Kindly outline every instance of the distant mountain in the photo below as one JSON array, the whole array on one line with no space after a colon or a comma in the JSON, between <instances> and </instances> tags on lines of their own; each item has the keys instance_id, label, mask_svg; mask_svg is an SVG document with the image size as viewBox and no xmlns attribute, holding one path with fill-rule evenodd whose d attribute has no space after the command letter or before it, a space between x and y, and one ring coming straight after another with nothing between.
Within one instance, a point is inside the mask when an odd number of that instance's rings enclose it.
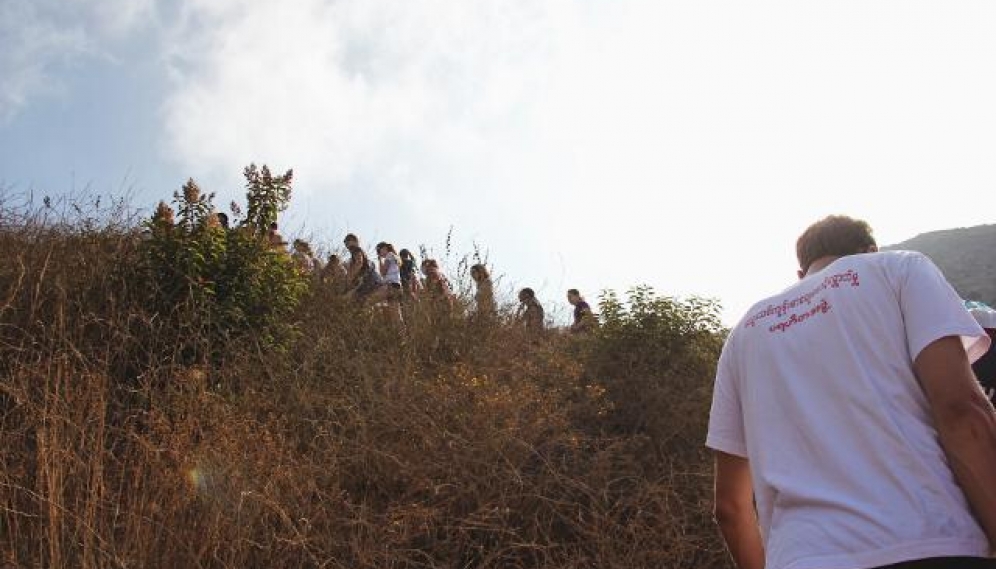
<instances>
[{"instance_id":1,"label":"distant mountain","mask_svg":"<svg viewBox=\"0 0 996 569\"><path fill-rule=\"evenodd\" d=\"M935 231L919 235L901 243L884 248L919 251L933 260L964 299L982 301L996 308L996 225L983 225L972 227Z\"/></svg>"}]
</instances>

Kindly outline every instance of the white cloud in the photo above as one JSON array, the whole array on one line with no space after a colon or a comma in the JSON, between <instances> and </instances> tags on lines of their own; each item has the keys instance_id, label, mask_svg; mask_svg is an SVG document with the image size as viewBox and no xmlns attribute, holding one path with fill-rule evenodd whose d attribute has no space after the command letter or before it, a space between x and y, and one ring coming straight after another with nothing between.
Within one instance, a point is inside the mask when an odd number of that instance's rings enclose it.
<instances>
[{"instance_id":1,"label":"white cloud","mask_svg":"<svg viewBox=\"0 0 996 569\"><path fill-rule=\"evenodd\" d=\"M560 301L561 290L574 285L586 291L646 282L666 292L721 296L732 318L754 299L787 283L793 278L793 239L809 222L828 213L850 213L872 221L883 243L897 242L921 231L991 221L996 181L996 78L985 72L996 49L996 6L979 1L942 6L884 2L665 3L636 0L299 0L181 0L177 3L122 0L11 0L0 4L0 39L18 48L0 53L0 68L9 78L0 87L0 119L59 84L56 68L82 58L125 56L119 47L143 30L162 40L162 59L172 87L163 97L164 142L183 177L191 175L224 194L238 185L240 169L252 160L297 171L297 219L329 231L355 230L371 238L438 242L452 225L463 242L475 240L490 248L499 271Z\"/></svg>"},{"instance_id":2,"label":"white cloud","mask_svg":"<svg viewBox=\"0 0 996 569\"><path fill-rule=\"evenodd\" d=\"M173 147L186 168L231 180L250 159L297 167L311 204L333 211L360 212L366 203L377 204L378 212L339 217L381 231L385 218L416 217L426 227L462 227L491 246L516 280L544 284L551 299L569 285L591 289L647 282L667 291L722 296L732 317L759 295L772 292L792 279L794 238L807 224L824 214L842 212L867 217L887 243L944 225L978 223L991 218L987 211L969 215L950 188L957 188L993 211L996 83L983 70L996 46L996 11L984 3L917 9L901 2L813 4L652 3L635 1L428 0L255 2L246 10L235 4L191 0L172 44L180 46L174 58L177 88L168 101L167 116Z\"/></svg>"},{"instance_id":3,"label":"white cloud","mask_svg":"<svg viewBox=\"0 0 996 569\"><path fill-rule=\"evenodd\" d=\"M65 93L65 74L91 59L113 60L115 43L154 21L156 0L4 0L0 5L0 74L0 125L8 121L35 99Z\"/></svg>"},{"instance_id":4,"label":"white cloud","mask_svg":"<svg viewBox=\"0 0 996 569\"><path fill-rule=\"evenodd\" d=\"M28 2L0 2L0 45L4 46L0 53L0 74L4 78L0 85L0 124L10 120L28 101L31 96L51 89L47 82L48 68L52 65L87 51L87 43L82 33L77 29L63 29L39 19L37 6Z\"/></svg>"},{"instance_id":5,"label":"white cloud","mask_svg":"<svg viewBox=\"0 0 996 569\"><path fill-rule=\"evenodd\" d=\"M172 41L176 91L167 104L168 123L176 152L184 163L237 172L248 156L293 164L325 185L344 184L375 169L389 173L385 180L367 179L366 183L398 183L397 172L431 165L444 179L471 161L474 174L487 159L486 145L509 132L508 121L536 87L535 61L544 61L548 41L534 23L549 17L533 2L386 1L374 4L352 0L333 1L309 0L288 4L273 0L260 0L249 10L220 10L215 3L189 2L184 24Z\"/></svg>"}]
</instances>

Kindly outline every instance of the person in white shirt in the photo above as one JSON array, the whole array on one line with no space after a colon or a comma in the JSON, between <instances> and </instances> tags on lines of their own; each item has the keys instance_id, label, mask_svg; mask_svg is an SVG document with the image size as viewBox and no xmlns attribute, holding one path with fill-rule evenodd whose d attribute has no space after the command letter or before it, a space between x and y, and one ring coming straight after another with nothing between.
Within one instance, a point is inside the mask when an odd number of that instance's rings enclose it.
<instances>
[{"instance_id":1,"label":"person in white shirt","mask_svg":"<svg viewBox=\"0 0 996 569\"><path fill-rule=\"evenodd\" d=\"M393 245L385 242L379 242L375 249L378 256L379 264L379 270L385 284L387 285L400 296L401 282L400 261Z\"/></svg>"},{"instance_id":2,"label":"person in white shirt","mask_svg":"<svg viewBox=\"0 0 996 569\"><path fill-rule=\"evenodd\" d=\"M928 257L912 252L878 252L868 224L843 216L830 216L809 227L797 241L800 282L752 307L728 335L718 366L706 445L715 451L715 516L737 567L744 569L820 569L996 567L996 561L987 558L996 543L996 494L990 481L996 473L996 414L972 374L970 362L988 349L990 339L962 305L961 300Z\"/></svg>"},{"instance_id":3,"label":"person in white shirt","mask_svg":"<svg viewBox=\"0 0 996 569\"><path fill-rule=\"evenodd\" d=\"M398 324L403 324L403 316L401 312L400 303L402 296L401 273L400 267L401 263L393 245L385 242L379 242L375 248L379 263L379 273L382 279L382 285L372 299L373 304L387 302L387 311L391 318Z\"/></svg>"}]
</instances>

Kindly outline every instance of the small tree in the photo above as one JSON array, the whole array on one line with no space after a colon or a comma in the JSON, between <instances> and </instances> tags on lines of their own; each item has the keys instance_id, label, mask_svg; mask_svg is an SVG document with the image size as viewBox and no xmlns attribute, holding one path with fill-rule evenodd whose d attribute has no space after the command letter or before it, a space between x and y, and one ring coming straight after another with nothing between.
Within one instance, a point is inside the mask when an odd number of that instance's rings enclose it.
<instances>
[{"instance_id":1,"label":"small tree","mask_svg":"<svg viewBox=\"0 0 996 569\"><path fill-rule=\"evenodd\" d=\"M718 302L695 297L685 300L657 295L649 286L631 288L625 302L613 291L604 292L600 302L601 325L588 337L585 351L586 369L592 382L602 385L610 405L604 426L610 432L617 434L646 434L660 446L676 449L698 448L704 439L706 418L713 376L723 337Z\"/></svg>"},{"instance_id":2,"label":"small tree","mask_svg":"<svg viewBox=\"0 0 996 569\"><path fill-rule=\"evenodd\" d=\"M272 248L266 238L266 232L278 213L286 209L291 193L291 172L274 178L265 165L260 171L253 165L246 167L248 214L238 227L231 230L221 226L214 209L213 194L204 194L192 179L174 194L174 209L162 201L147 224L149 236L143 246L144 273L149 285L150 303L162 318L165 327L173 331L184 359L192 362L219 356L231 339L250 337L266 347L282 347L294 332L292 315L307 286L307 280L297 272L289 256Z\"/></svg>"},{"instance_id":3,"label":"small tree","mask_svg":"<svg viewBox=\"0 0 996 569\"><path fill-rule=\"evenodd\" d=\"M278 214L286 209L290 200L293 171L289 170L281 176L273 176L266 165L258 169L254 163L244 169L244 175L247 182L247 215L243 224L251 228L259 235L266 234L271 224L277 221Z\"/></svg>"}]
</instances>

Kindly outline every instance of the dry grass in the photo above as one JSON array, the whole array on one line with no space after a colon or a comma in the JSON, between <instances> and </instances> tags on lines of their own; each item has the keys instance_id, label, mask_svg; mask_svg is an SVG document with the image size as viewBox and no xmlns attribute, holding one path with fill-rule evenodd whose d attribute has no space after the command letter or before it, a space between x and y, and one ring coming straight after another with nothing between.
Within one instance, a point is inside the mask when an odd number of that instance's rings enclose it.
<instances>
[{"instance_id":1,"label":"dry grass","mask_svg":"<svg viewBox=\"0 0 996 569\"><path fill-rule=\"evenodd\" d=\"M10 567L531 567L727 567L709 512L710 460L701 445L710 377L696 377L670 386L662 379L655 401L671 398L681 404L661 409L658 422L688 437L681 452L671 452L658 431L618 432L612 429L610 388L591 375L586 345L558 336L535 339L504 323L476 327L460 315L422 309L409 312L405 339L384 320L317 288L301 307L299 340L287 352L264 352L250 344L228 347L223 360L209 366L182 366L169 349L178 333L144 308L142 285L132 272L138 237L123 223L56 223L4 210L0 220L0 561Z\"/></svg>"}]
</instances>

